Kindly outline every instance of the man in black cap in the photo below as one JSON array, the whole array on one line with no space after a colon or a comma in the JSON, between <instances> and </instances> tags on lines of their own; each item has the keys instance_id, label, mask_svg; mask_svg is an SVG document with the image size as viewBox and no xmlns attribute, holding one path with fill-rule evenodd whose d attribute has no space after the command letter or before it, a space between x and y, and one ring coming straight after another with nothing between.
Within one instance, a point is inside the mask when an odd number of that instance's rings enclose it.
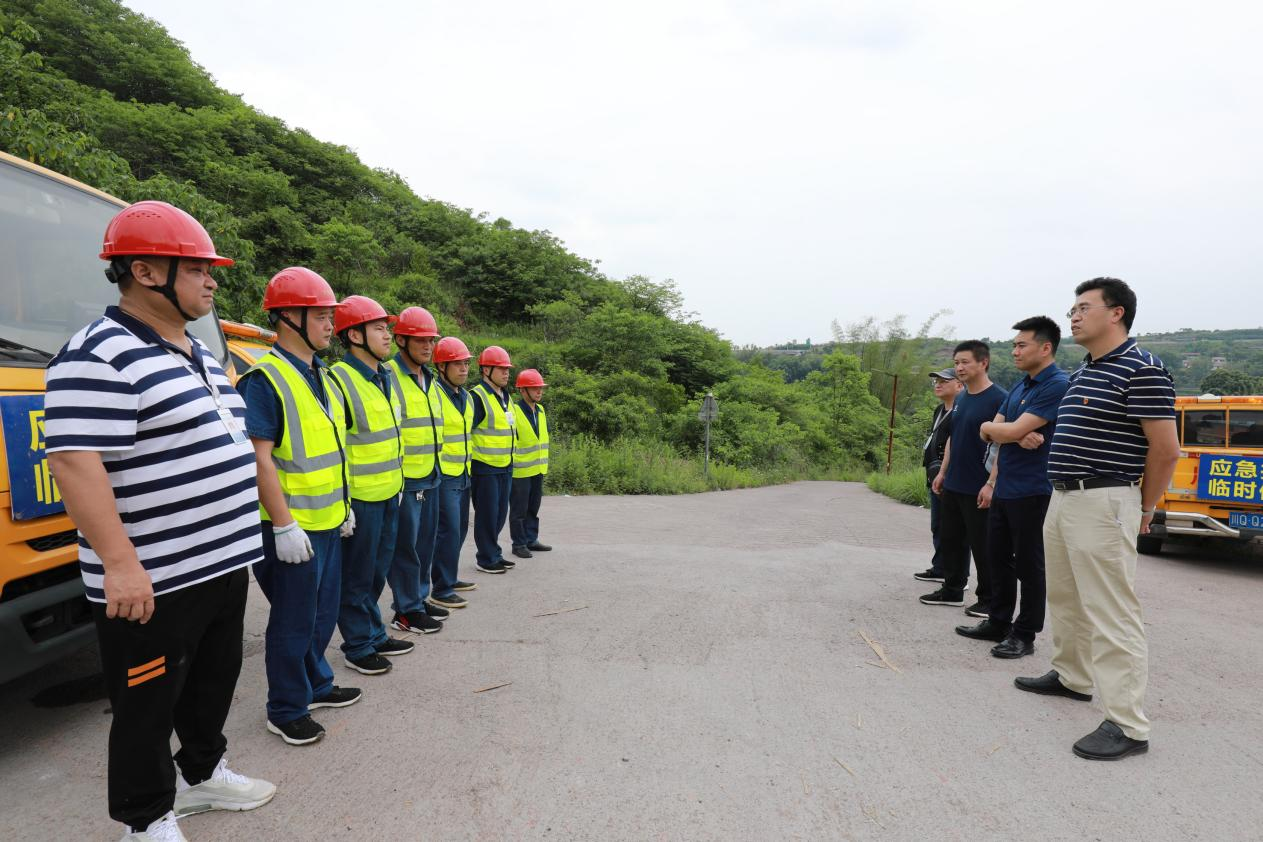
<instances>
[{"instance_id":1,"label":"man in black cap","mask_svg":"<svg viewBox=\"0 0 1263 842\"><path fill-rule=\"evenodd\" d=\"M935 396L941 403L935 408L927 438L923 446L923 466L926 471L926 482L930 504L930 525L934 550L930 568L922 572L914 574L914 578L921 581L944 582L944 573L939 560L939 528L941 497L932 490L932 482L941 467L945 448L951 434L951 423L954 404L961 385L955 374L954 369L949 367L929 374Z\"/></svg>"}]
</instances>

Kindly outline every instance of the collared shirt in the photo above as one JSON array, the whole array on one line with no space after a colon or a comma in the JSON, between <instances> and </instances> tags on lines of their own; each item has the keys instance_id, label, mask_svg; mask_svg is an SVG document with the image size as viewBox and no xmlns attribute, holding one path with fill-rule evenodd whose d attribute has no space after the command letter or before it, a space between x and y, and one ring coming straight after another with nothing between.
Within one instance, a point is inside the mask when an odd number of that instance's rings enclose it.
<instances>
[{"instance_id":1,"label":"collared shirt","mask_svg":"<svg viewBox=\"0 0 1263 842\"><path fill-rule=\"evenodd\" d=\"M247 434L253 438L270 441L279 446L284 438L284 417L282 403L279 395L266 377L256 372L239 379L237 386L247 406L245 426ZM279 345L273 345L273 350L293 365L309 384L318 401L327 408L328 399L323 378L319 376L319 370L327 368L317 355L313 357L310 365L297 356Z\"/></svg>"},{"instance_id":2,"label":"collared shirt","mask_svg":"<svg viewBox=\"0 0 1263 842\"><path fill-rule=\"evenodd\" d=\"M343 357L342 362L347 363L358 373L371 383L375 384L389 400L391 395L391 389L389 376L385 369L384 364L378 362L375 368L369 366L353 354L348 353Z\"/></svg>"},{"instance_id":3,"label":"collared shirt","mask_svg":"<svg viewBox=\"0 0 1263 842\"><path fill-rule=\"evenodd\" d=\"M515 404L521 409L522 415L526 417L537 437L539 436L538 417L538 403L535 408L531 408L524 400L519 399Z\"/></svg>"},{"instance_id":4,"label":"collared shirt","mask_svg":"<svg viewBox=\"0 0 1263 842\"><path fill-rule=\"evenodd\" d=\"M949 459L943 487L952 492L971 495L977 494L990 476L984 463L987 448L979 435L979 428L983 422L993 420L1007 395L1004 389L994 383L986 389L974 395L963 389L955 400L952 418Z\"/></svg>"},{"instance_id":5,"label":"collared shirt","mask_svg":"<svg viewBox=\"0 0 1263 842\"><path fill-rule=\"evenodd\" d=\"M1159 358L1141 349L1130 339L1095 361L1089 355L1070 377L1070 385L1060 405L1057 428L1052 439L1048 474L1052 480L1100 477L1135 482L1142 477L1149 444L1140 423L1144 419L1175 419L1173 379Z\"/></svg>"},{"instance_id":6,"label":"collared shirt","mask_svg":"<svg viewBox=\"0 0 1263 842\"><path fill-rule=\"evenodd\" d=\"M216 577L263 559L253 447L240 431L246 407L218 362L196 338L190 337L191 355L162 338L150 326L112 306L103 317L77 332L50 363L46 374L45 431L47 452L90 451L99 453L107 474L123 528L151 579L155 594L163 594ZM104 566L85 536L79 532L79 565L88 600L104 602ZM219 411L220 405L231 414L227 424Z\"/></svg>"},{"instance_id":7,"label":"collared shirt","mask_svg":"<svg viewBox=\"0 0 1263 842\"><path fill-rule=\"evenodd\" d=\"M994 495L1000 499L1015 499L1024 497L1051 494L1052 488L1047 475L1047 466L1052 437L1055 433L1058 409L1069 384L1069 376L1054 363L1046 367L1034 377L1027 375L1011 391L1000 412L1006 422L1012 422L1029 413L1047 421L1045 425L1036 431L1044 435L1044 443L1036 450L1027 450L1017 443L1007 443L999 446L999 471Z\"/></svg>"}]
</instances>

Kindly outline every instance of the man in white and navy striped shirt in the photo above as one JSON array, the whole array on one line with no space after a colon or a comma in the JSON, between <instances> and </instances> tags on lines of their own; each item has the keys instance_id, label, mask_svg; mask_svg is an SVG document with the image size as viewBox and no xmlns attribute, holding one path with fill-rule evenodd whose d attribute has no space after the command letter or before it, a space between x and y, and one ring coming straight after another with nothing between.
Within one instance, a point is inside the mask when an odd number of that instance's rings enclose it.
<instances>
[{"instance_id":1,"label":"man in white and navy striped shirt","mask_svg":"<svg viewBox=\"0 0 1263 842\"><path fill-rule=\"evenodd\" d=\"M1129 335L1136 311L1136 295L1124 281L1111 278L1098 278L1079 284L1069 317L1074 338L1089 354L1072 376L1058 411L1047 467L1053 490L1044 525L1047 591L1054 649L1051 671L1038 678L1016 678L1018 689L1088 701L1093 687L1099 692L1106 717L1097 730L1074 743L1074 754L1088 759L1111 760L1148 750L1149 722L1143 710L1147 678L1147 644L1134 584L1137 560L1137 535L1147 533L1157 504L1168 485L1178 458L1172 377L1158 358L1139 348ZM1023 440L1024 448L1039 443Z\"/></svg>"},{"instance_id":2,"label":"man in white and navy striped shirt","mask_svg":"<svg viewBox=\"0 0 1263 842\"><path fill-rule=\"evenodd\" d=\"M127 839L183 840L174 815L213 809L246 810L271 800L275 786L237 774L226 767L223 729L240 669L249 565L262 559L254 452L243 431L244 404L213 357L184 327L212 310L216 285L209 268L233 262L218 255L205 229L188 214L163 202L141 202L120 212L108 225L101 257L111 262L106 276L120 287L120 303L72 337L47 368L45 426L49 457L67 509L79 529L80 568L97 627L102 663L113 712L109 749L108 790L110 816L130 827ZM178 779L168 743L173 729L180 740Z\"/></svg>"}]
</instances>

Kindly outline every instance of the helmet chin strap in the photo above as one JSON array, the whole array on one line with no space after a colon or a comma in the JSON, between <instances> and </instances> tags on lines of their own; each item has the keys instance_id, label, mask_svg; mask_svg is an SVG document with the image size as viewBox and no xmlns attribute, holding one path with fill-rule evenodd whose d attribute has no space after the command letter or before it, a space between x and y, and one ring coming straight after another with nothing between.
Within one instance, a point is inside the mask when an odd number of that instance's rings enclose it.
<instances>
[{"instance_id":1,"label":"helmet chin strap","mask_svg":"<svg viewBox=\"0 0 1263 842\"><path fill-rule=\"evenodd\" d=\"M148 287L153 291L163 295L186 322L194 322L199 317L188 314L181 306L175 288L175 283L178 272L180 258L171 256L166 282L163 286Z\"/></svg>"},{"instance_id":2,"label":"helmet chin strap","mask_svg":"<svg viewBox=\"0 0 1263 842\"><path fill-rule=\"evenodd\" d=\"M418 360L417 360L410 350L412 337L405 337L404 345L400 349L406 358L418 369L422 368L425 364Z\"/></svg>"},{"instance_id":3,"label":"helmet chin strap","mask_svg":"<svg viewBox=\"0 0 1263 842\"><path fill-rule=\"evenodd\" d=\"M283 313L279 314L279 321L282 321L297 333L313 352L319 353L319 349L317 349L311 341L308 335L307 328L308 308L302 308L301 324L296 324Z\"/></svg>"},{"instance_id":4,"label":"helmet chin strap","mask_svg":"<svg viewBox=\"0 0 1263 842\"><path fill-rule=\"evenodd\" d=\"M350 330L355 327L359 327L366 340L366 332L361 325L348 327L343 333L341 338L348 346L361 348L369 355L375 359L380 363L384 362L389 358L389 354L384 357L380 356L367 346L367 342L355 342L350 339Z\"/></svg>"}]
</instances>

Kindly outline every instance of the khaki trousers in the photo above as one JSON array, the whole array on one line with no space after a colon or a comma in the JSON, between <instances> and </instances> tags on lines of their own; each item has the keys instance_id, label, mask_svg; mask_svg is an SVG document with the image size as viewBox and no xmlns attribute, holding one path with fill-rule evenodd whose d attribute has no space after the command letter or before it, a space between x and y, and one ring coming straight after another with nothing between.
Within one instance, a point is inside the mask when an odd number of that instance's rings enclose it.
<instances>
[{"instance_id":1,"label":"khaki trousers","mask_svg":"<svg viewBox=\"0 0 1263 842\"><path fill-rule=\"evenodd\" d=\"M1130 739L1147 740L1150 724L1142 710L1147 682L1147 647L1139 602L1134 587L1137 558L1136 540L1141 518L1141 496L1138 487L1112 487L1086 490L1053 491L1043 528L1049 613L1054 649L1052 664L1066 687L1077 692L1091 693L1095 685L1108 720L1117 724Z\"/></svg>"}]
</instances>

